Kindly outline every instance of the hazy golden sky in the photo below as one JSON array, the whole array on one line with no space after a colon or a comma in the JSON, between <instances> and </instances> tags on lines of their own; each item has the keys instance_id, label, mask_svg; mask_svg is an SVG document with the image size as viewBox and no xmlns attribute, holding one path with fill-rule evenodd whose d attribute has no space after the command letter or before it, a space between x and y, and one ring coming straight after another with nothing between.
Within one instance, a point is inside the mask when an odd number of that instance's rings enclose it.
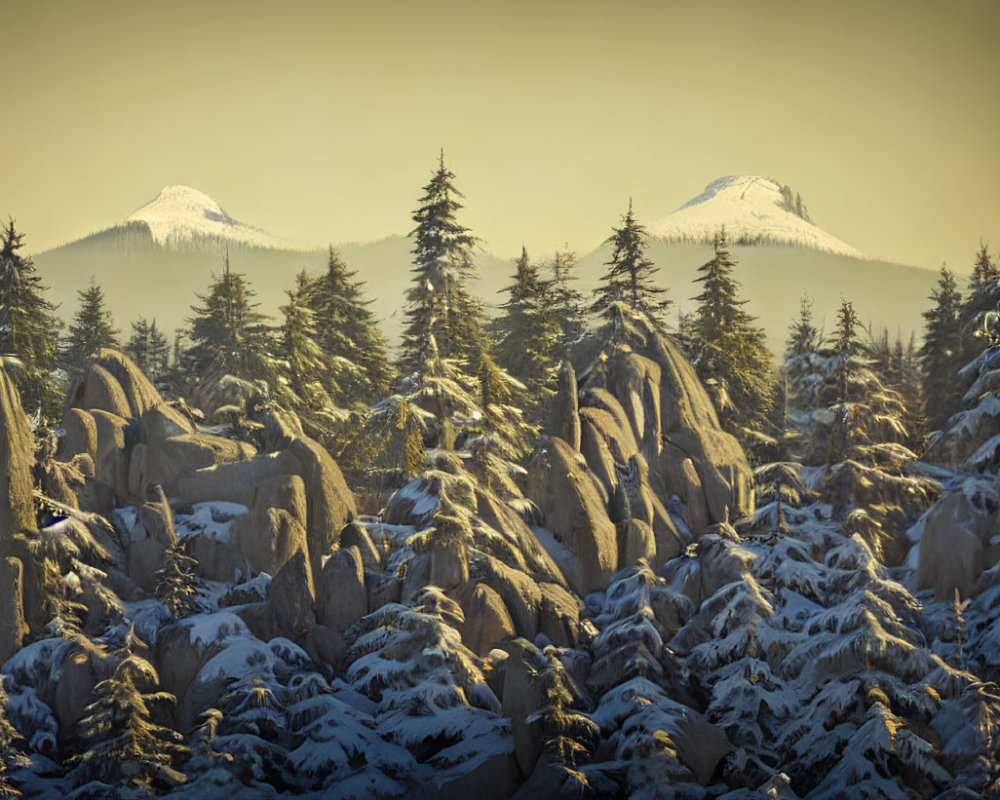
<instances>
[{"instance_id":1,"label":"hazy golden sky","mask_svg":"<svg viewBox=\"0 0 1000 800\"><path fill-rule=\"evenodd\" d=\"M34 252L117 222L167 184L188 183L211 195L234 217L307 242L363 241L410 230L409 216L442 146L467 200L466 222L498 256L512 256L523 243L540 256L565 243L583 253L604 239L632 196L640 219L668 214L718 176L740 172L773 176L801 192L817 224L866 252L897 261L966 271L981 238L1000 247L1000 1L938 2L693 2L279 2L4 1L1 21L0 215L13 214Z\"/></svg>"}]
</instances>

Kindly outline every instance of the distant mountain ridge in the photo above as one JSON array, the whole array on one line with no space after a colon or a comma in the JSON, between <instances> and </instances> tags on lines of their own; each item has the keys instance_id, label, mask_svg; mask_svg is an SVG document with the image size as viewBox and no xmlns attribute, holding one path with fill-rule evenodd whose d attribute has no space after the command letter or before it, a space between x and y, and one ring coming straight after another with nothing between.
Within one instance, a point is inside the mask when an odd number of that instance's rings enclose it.
<instances>
[{"instance_id":1,"label":"distant mountain ridge","mask_svg":"<svg viewBox=\"0 0 1000 800\"><path fill-rule=\"evenodd\" d=\"M139 224L147 226L155 243L164 247L175 247L202 239L218 239L250 246L272 249L306 251L316 249L234 219L212 198L198 190L186 185L172 185L163 188L154 198L141 206L126 218L125 225Z\"/></svg>"},{"instance_id":2,"label":"distant mountain ridge","mask_svg":"<svg viewBox=\"0 0 1000 800\"><path fill-rule=\"evenodd\" d=\"M645 224L650 237L668 242L709 243L723 226L732 244L796 246L869 261L869 256L818 227L810 221L801 204L800 196L797 210L792 192L788 187L771 178L747 175L734 175L720 178L707 185L705 190L673 212Z\"/></svg>"}]
</instances>

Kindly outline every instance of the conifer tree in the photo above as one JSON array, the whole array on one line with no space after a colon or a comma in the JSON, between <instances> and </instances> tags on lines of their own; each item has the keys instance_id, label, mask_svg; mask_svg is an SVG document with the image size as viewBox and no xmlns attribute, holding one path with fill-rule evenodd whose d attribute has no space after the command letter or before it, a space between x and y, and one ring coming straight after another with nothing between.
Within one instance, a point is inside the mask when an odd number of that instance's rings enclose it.
<instances>
[{"instance_id":1,"label":"conifer tree","mask_svg":"<svg viewBox=\"0 0 1000 800\"><path fill-rule=\"evenodd\" d=\"M981 244L980 248L977 252L970 281L968 285L969 292L961 308L960 319L962 334L962 351L959 361L959 365L965 364L977 355L984 347L984 341L976 336L976 331L980 326L984 314L1000 309L1000 271L985 244Z\"/></svg>"},{"instance_id":2,"label":"conifer tree","mask_svg":"<svg viewBox=\"0 0 1000 800\"><path fill-rule=\"evenodd\" d=\"M813 323L813 300L804 292L800 301L799 317L789 326L789 334L786 343L785 357L788 358L813 351L818 346L820 333Z\"/></svg>"},{"instance_id":3,"label":"conifer tree","mask_svg":"<svg viewBox=\"0 0 1000 800\"><path fill-rule=\"evenodd\" d=\"M357 273L349 270L337 251L330 247L326 273L311 280L302 290L302 298L314 315L316 331L315 339L327 361L329 370L327 389L335 403L346 405L357 402L373 403L385 396L391 389L393 374L387 355L387 345L368 306L373 302L364 298L362 291L364 282L354 280Z\"/></svg>"},{"instance_id":4,"label":"conifer tree","mask_svg":"<svg viewBox=\"0 0 1000 800\"><path fill-rule=\"evenodd\" d=\"M165 373L169 365L170 353L170 346L166 336L158 329L155 318L150 322L140 315L137 320L131 324L132 334L124 347L124 351L147 376L154 379Z\"/></svg>"},{"instance_id":5,"label":"conifer tree","mask_svg":"<svg viewBox=\"0 0 1000 800\"><path fill-rule=\"evenodd\" d=\"M714 258L699 268L701 275L695 281L702 284L702 292L695 299L698 306L691 324L692 362L699 377L711 391L722 423L748 447L764 441L761 437L770 426L768 422L775 400L775 382L770 356L765 343L764 331L753 323L757 320L742 309L746 302L738 297L739 285L732 275L736 262L730 258L724 229L714 237Z\"/></svg>"},{"instance_id":6,"label":"conifer tree","mask_svg":"<svg viewBox=\"0 0 1000 800\"><path fill-rule=\"evenodd\" d=\"M230 374L246 379L261 379L273 381L277 371L275 360L272 354L275 344L266 322L269 318L256 310L260 304L253 301L255 294L243 274L231 270L227 252L222 275L214 278L207 295L197 295L202 305L192 307L193 317L189 318L191 346L186 355L196 376L202 379L211 379Z\"/></svg>"},{"instance_id":7,"label":"conifer tree","mask_svg":"<svg viewBox=\"0 0 1000 800\"><path fill-rule=\"evenodd\" d=\"M171 767L173 758L187 752L178 733L151 721L151 705L155 703L173 703L175 698L166 692L152 691L158 684L159 678L154 668L146 661L133 653L134 633L130 631L123 645L116 653L117 664L110 678L98 683L93 689L94 700L87 706L79 723L79 731L87 745L87 750L72 759L76 766L76 778L79 784L95 781L114 787L124 785L134 790L149 792L151 787L169 788L183 782L186 776Z\"/></svg>"},{"instance_id":8,"label":"conifer tree","mask_svg":"<svg viewBox=\"0 0 1000 800\"><path fill-rule=\"evenodd\" d=\"M24 246L24 235L16 230L14 220L10 219L0 232L0 355L14 357L20 365L18 369L10 371L20 393L25 409L30 412L41 406L46 412L57 413L59 399L55 397L48 374L57 364L57 334L60 324L54 313L55 307L44 298L45 288L41 283L32 260L19 252Z\"/></svg>"},{"instance_id":9,"label":"conifer tree","mask_svg":"<svg viewBox=\"0 0 1000 800\"><path fill-rule=\"evenodd\" d=\"M953 274L943 266L939 274L937 286L931 291L930 299L935 305L923 313L926 328L920 354L920 361L923 383L925 412L930 430L939 430L951 415L961 409L961 399L957 390L956 375L959 357L962 349L961 306L962 299Z\"/></svg>"},{"instance_id":10,"label":"conifer tree","mask_svg":"<svg viewBox=\"0 0 1000 800\"><path fill-rule=\"evenodd\" d=\"M110 310L106 306L103 290L91 276L89 287L77 292L80 302L80 306L74 317L64 343L62 358L71 374L79 374L83 372L102 347L115 348L119 347L118 336L119 332L114 326Z\"/></svg>"},{"instance_id":11,"label":"conifer tree","mask_svg":"<svg viewBox=\"0 0 1000 800\"><path fill-rule=\"evenodd\" d=\"M179 620L202 610L199 600L199 583L196 572L197 560L186 554L182 545L178 544L165 549L163 557L163 565L157 572L158 581L155 590L155 598L165 605L174 619Z\"/></svg>"},{"instance_id":12,"label":"conifer tree","mask_svg":"<svg viewBox=\"0 0 1000 800\"><path fill-rule=\"evenodd\" d=\"M535 413L544 406L554 374L556 350L564 335L551 303L554 280L543 280L536 264L531 263L526 250L522 248L522 253L515 263L516 270L513 284L505 289L510 298L503 304L504 314L496 320L497 360L513 376L526 385L528 397Z\"/></svg>"},{"instance_id":13,"label":"conifer tree","mask_svg":"<svg viewBox=\"0 0 1000 800\"><path fill-rule=\"evenodd\" d=\"M329 402L329 397L324 386L328 378L329 368L327 360L317 341L317 329L314 311L305 303L309 289L309 280L303 271L298 275L295 289L285 291L290 301L280 309L284 318L281 331L282 341L282 355L285 366L284 370L293 405L317 408Z\"/></svg>"},{"instance_id":14,"label":"conifer tree","mask_svg":"<svg viewBox=\"0 0 1000 800\"><path fill-rule=\"evenodd\" d=\"M573 345L579 342L583 336L585 328L583 301L583 295L571 287L571 281L575 280L573 273L576 263L576 254L570 251L557 251L548 266L552 276L547 284L545 303L559 328L560 338L553 356L553 362L558 363L567 358Z\"/></svg>"},{"instance_id":15,"label":"conifer tree","mask_svg":"<svg viewBox=\"0 0 1000 800\"><path fill-rule=\"evenodd\" d=\"M646 230L634 217L631 198L627 212L622 218L622 226L612 229L612 234L606 242L614 247L611 260L605 264L610 268L602 279L602 284L595 291L596 298L592 306L592 311L608 317L610 307L616 302L621 302L636 311L646 314L652 322L662 327L664 315L671 302L664 298L665 289L654 285L651 277L659 270L645 255L647 236Z\"/></svg>"},{"instance_id":16,"label":"conifer tree","mask_svg":"<svg viewBox=\"0 0 1000 800\"><path fill-rule=\"evenodd\" d=\"M420 370L430 357L429 332L433 334L440 357L455 360L473 373L478 370L480 356L487 350L482 325L483 308L468 292L465 285L474 274L472 254L477 240L457 219L457 213L462 207L458 199L463 196L453 185L454 174L446 168L442 151L438 168L427 185L412 218L417 225L410 235L415 241L412 283L406 294L407 306L400 361L401 372L408 373Z\"/></svg>"},{"instance_id":17,"label":"conifer tree","mask_svg":"<svg viewBox=\"0 0 1000 800\"><path fill-rule=\"evenodd\" d=\"M6 800L20 796L21 792L16 789L6 772L12 767L27 765L27 760L15 745L19 737L16 731L6 718L8 699L4 691L2 678L0 678L0 800Z\"/></svg>"}]
</instances>

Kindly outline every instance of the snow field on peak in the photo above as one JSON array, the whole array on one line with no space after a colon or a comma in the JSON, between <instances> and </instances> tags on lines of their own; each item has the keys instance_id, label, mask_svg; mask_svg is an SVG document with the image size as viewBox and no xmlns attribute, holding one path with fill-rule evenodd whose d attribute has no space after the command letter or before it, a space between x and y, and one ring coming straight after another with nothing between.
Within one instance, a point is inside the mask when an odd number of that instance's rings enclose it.
<instances>
[{"instance_id":1,"label":"snow field on peak","mask_svg":"<svg viewBox=\"0 0 1000 800\"><path fill-rule=\"evenodd\" d=\"M163 247L175 247L180 244L206 238L223 240L261 248L291 250L308 250L309 248L290 240L270 233L262 229L236 220L227 214L214 199L194 188L182 185L166 186L155 198L141 206L125 219L126 223L142 223L147 226L155 242Z\"/></svg>"},{"instance_id":2,"label":"snow field on peak","mask_svg":"<svg viewBox=\"0 0 1000 800\"><path fill-rule=\"evenodd\" d=\"M870 257L794 213L783 208L781 185L772 179L756 176L727 176L710 183L703 192L673 212L646 225L647 231L652 238L677 241L709 242L724 225L730 243L793 245L866 260Z\"/></svg>"}]
</instances>

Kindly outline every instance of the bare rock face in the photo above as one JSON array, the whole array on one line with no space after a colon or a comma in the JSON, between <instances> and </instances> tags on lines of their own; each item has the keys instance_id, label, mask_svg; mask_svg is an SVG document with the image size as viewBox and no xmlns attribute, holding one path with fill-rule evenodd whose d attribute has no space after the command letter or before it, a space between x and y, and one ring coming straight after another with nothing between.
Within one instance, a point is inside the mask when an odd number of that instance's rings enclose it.
<instances>
[{"instance_id":1,"label":"bare rock face","mask_svg":"<svg viewBox=\"0 0 1000 800\"><path fill-rule=\"evenodd\" d=\"M293 639L316 618L316 593L312 576L305 553L299 550L293 556L282 568L269 584L267 606L274 623L274 634Z\"/></svg>"},{"instance_id":2,"label":"bare rock face","mask_svg":"<svg viewBox=\"0 0 1000 800\"><path fill-rule=\"evenodd\" d=\"M153 490L152 499L140 506L137 524L128 547L128 574L132 581L149 593L154 591L157 583L156 571L162 566L164 550L177 545L177 536L174 528L172 512L161 488L157 487Z\"/></svg>"},{"instance_id":3,"label":"bare rock face","mask_svg":"<svg viewBox=\"0 0 1000 800\"><path fill-rule=\"evenodd\" d=\"M356 548L361 558L364 571L373 575L378 575L381 570L382 554L375 546L365 526L355 521L345 526L340 535L340 548Z\"/></svg>"},{"instance_id":4,"label":"bare rock face","mask_svg":"<svg viewBox=\"0 0 1000 800\"><path fill-rule=\"evenodd\" d=\"M569 551L570 556L563 564L557 561L571 588L581 595L606 587L619 562L616 530L607 513L600 484L579 453L561 439L546 439L530 461L527 494L541 509L547 527L559 543Z\"/></svg>"},{"instance_id":5,"label":"bare rock face","mask_svg":"<svg viewBox=\"0 0 1000 800\"><path fill-rule=\"evenodd\" d=\"M362 561L360 554L355 547L337 550L325 562L317 584L318 621L337 633L343 633L348 627L367 613L368 608Z\"/></svg>"},{"instance_id":6,"label":"bare rock face","mask_svg":"<svg viewBox=\"0 0 1000 800\"><path fill-rule=\"evenodd\" d=\"M753 476L741 447L735 438L722 430L710 399L691 366L679 353L671 342L656 332L642 319L630 317L620 321L616 340L607 346L584 380L584 397L601 397L600 390L612 395L621 409L639 451L649 465L651 487L662 500L678 494L688 510L688 524L697 537L710 525L742 517L752 513L754 507ZM615 407L602 403L610 411Z\"/></svg>"},{"instance_id":7,"label":"bare rock face","mask_svg":"<svg viewBox=\"0 0 1000 800\"><path fill-rule=\"evenodd\" d=\"M0 367L0 554L6 553L5 543L11 535L20 532L37 532L32 492L32 480L31 473L34 462L34 445L17 391L4 370Z\"/></svg>"},{"instance_id":8,"label":"bare rock face","mask_svg":"<svg viewBox=\"0 0 1000 800\"><path fill-rule=\"evenodd\" d=\"M269 416L265 425L274 450L286 450L297 459L301 466L299 473L304 482L308 509L307 539L314 575L318 575L322 567L322 558L332 552L342 528L358 514L355 499L349 489L337 464L325 449L301 432L301 426L293 415L276 413Z\"/></svg>"},{"instance_id":9,"label":"bare rock face","mask_svg":"<svg viewBox=\"0 0 1000 800\"><path fill-rule=\"evenodd\" d=\"M111 373L95 362L89 369L71 396L75 407L90 411L99 410L124 418L128 418L132 416L130 405L121 386Z\"/></svg>"},{"instance_id":10,"label":"bare rock face","mask_svg":"<svg viewBox=\"0 0 1000 800\"><path fill-rule=\"evenodd\" d=\"M241 553L255 572L265 572L273 577L298 550L303 550L308 557L308 546L305 527L307 520L306 503L304 483L298 475L283 475L268 479L252 489L248 513L238 518L233 527L233 536Z\"/></svg>"},{"instance_id":11,"label":"bare rock face","mask_svg":"<svg viewBox=\"0 0 1000 800\"><path fill-rule=\"evenodd\" d=\"M23 570L21 561L13 557L7 557L0 560L0 665L21 648L24 638L28 632L28 627L24 618L23 597Z\"/></svg>"},{"instance_id":12,"label":"bare rock face","mask_svg":"<svg viewBox=\"0 0 1000 800\"><path fill-rule=\"evenodd\" d=\"M292 474L298 475L302 470L302 465L288 450L259 454L246 460L217 463L196 470L179 478L177 482L178 495L187 502L193 503L214 500L238 503L252 509L256 504L255 495L258 487Z\"/></svg>"},{"instance_id":13,"label":"bare rock face","mask_svg":"<svg viewBox=\"0 0 1000 800\"><path fill-rule=\"evenodd\" d=\"M640 559L648 560L656 554L656 544L652 529L648 524L637 519L629 518L617 525L620 567L625 567L638 563Z\"/></svg>"},{"instance_id":14,"label":"bare rock face","mask_svg":"<svg viewBox=\"0 0 1000 800\"><path fill-rule=\"evenodd\" d=\"M77 408L67 408L63 416L61 426L65 432L60 441L57 455L60 459L68 461L78 454L86 452L96 463L97 453L97 433L96 424L92 415L87 411Z\"/></svg>"},{"instance_id":15,"label":"bare rock face","mask_svg":"<svg viewBox=\"0 0 1000 800\"><path fill-rule=\"evenodd\" d=\"M579 450L581 443L581 429L578 411L578 403L577 384L575 372L570 362L564 360L559 368L557 392L552 402L552 408L547 433L551 435L562 439L575 449Z\"/></svg>"},{"instance_id":16,"label":"bare rock face","mask_svg":"<svg viewBox=\"0 0 1000 800\"><path fill-rule=\"evenodd\" d=\"M515 635L514 623L507 608L499 594L491 588L483 584L469 585L459 599L466 620L461 628L462 638L467 647L480 656L485 656L503 641Z\"/></svg>"},{"instance_id":17,"label":"bare rock face","mask_svg":"<svg viewBox=\"0 0 1000 800\"><path fill-rule=\"evenodd\" d=\"M555 584L543 582L538 584L542 597L539 612L539 632L547 637L556 647L580 647L580 616L582 608L581 602L565 588Z\"/></svg>"}]
</instances>

